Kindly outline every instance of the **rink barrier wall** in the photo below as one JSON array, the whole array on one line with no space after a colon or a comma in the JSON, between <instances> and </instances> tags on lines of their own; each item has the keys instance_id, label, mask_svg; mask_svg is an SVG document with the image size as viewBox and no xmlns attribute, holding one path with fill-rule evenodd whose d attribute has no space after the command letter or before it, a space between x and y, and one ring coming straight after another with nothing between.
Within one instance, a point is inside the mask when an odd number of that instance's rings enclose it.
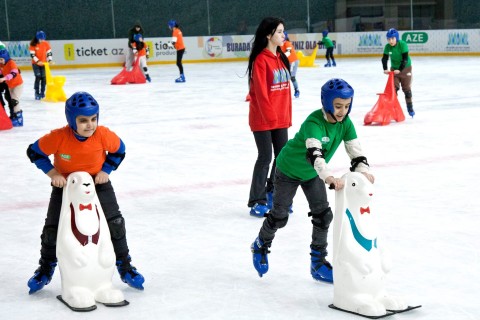
<instances>
[{"instance_id":1,"label":"rink barrier wall","mask_svg":"<svg viewBox=\"0 0 480 320\"><path fill-rule=\"evenodd\" d=\"M89 40L49 40L52 50L55 64L51 68L79 68L102 67L115 67L123 65L127 48L127 39L91 39ZM434 30L400 31L401 39L407 42L411 56L480 56L480 29L454 29L450 30ZM247 61L250 53L253 35L229 35L219 36L184 37L186 49L183 60L184 63L193 63ZM346 57L381 57L386 43L386 32L367 32L331 33L329 35L335 45L334 55L339 58ZM174 64L176 60L176 50L168 47L169 37L145 39L150 49L149 65L166 64ZM309 56L322 37L321 33L307 33L305 34L289 34L289 38L297 51L301 51ZM29 41L11 41L4 42L11 56L19 66L30 66ZM317 58L323 58L325 53L322 45L317 52Z\"/></svg>"}]
</instances>

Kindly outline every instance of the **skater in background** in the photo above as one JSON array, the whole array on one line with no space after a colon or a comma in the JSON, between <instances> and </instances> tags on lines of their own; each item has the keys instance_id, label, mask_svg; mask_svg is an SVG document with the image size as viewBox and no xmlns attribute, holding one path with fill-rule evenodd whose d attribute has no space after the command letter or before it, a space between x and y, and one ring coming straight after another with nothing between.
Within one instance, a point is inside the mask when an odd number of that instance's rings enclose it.
<instances>
[{"instance_id":1,"label":"skater in background","mask_svg":"<svg viewBox=\"0 0 480 320\"><path fill-rule=\"evenodd\" d=\"M35 77L34 87L35 93L35 99L38 100L45 98L46 78L45 68L44 64L52 61L52 55L51 48L50 44L46 40L46 33L40 30L36 34L34 38L30 42L29 50L32 60L32 66Z\"/></svg>"},{"instance_id":2,"label":"skater in background","mask_svg":"<svg viewBox=\"0 0 480 320\"><path fill-rule=\"evenodd\" d=\"M135 52L134 48L135 42L135 36L139 34L144 35L144 31L140 23L136 22L134 26L128 31L128 48L126 52L126 59L125 66L127 71L131 71L134 63L135 57Z\"/></svg>"},{"instance_id":3,"label":"skater in background","mask_svg":"<svg viewBox=\"0 0 480 320\"><path fill-rule=\"evenodd\" d=\"M288 129L292 124L292 103L290 83L290 65L288 59L281 49L284 42L284 22L281 18L267 17L262 20L255 33L248 65L248 79L250 100L249 105L249 124L254 137L258 152L258 156L254 167L248 204L251 216L262 217L269 211L267 195L273 196L273 177L275 170L275 159L271 168L270 179L267 179L272 158L272 145L275 158L288 140Z\"/></svg>"},{"instance_id":4,"label":"skater in background","mask_svg":"<svg viewBox=\"0 0 480 320\"><path fill-rule=\"evenodd\" d=\"M325 55L327 62L324 66L325 67L331 67L331 66L335 67L336 63L333 55L334 45L332 41L328 36L329 30L325 30L321 32L323 37L322 39L318 44L319 46L322 45L326 48L326 55ZM330 61L331 58L331 63Z\"/></svg>"},{"instance_id":5,"label":"skater in background","mask_svg":"<svg viewBox=\"0 0 480 320\"><path fill-rule=\"evenodd\" d=\"M171 19L168 23L169 30L172 30L172 39L168 42L168 46L173 49L176 49L176 64L179 70L180 74L179 78L174 81L177 83L182 83L187 82L184 75L184 71L182 63L183 56L185 52L185 47L183 39L183 35L181 30L176 20Z\"/></svg>"},{"instance_id":6,"label":"skater in background","mask_svg":"<svg viewBox=\"0 0 480 320\"><path fill-rule=\"evenodd\" d=\"M98 125L99 113L99 103L87 92L76 92L65 102L65 112L68 125L50 132L28 147L27 154L31 161L51 179L52 190L47 215L41 236L41 256L39 261L40 265L28 282L31 294L39 290L51 281L57 263L56 252L56 238L62 204L62 188L66 186L66 179L70 173L77 171L85 171L92 175L95 185L97 195L107 220L116 257L116 265L122 281L137 289L143 289L144 277L132 266L126 236L125 222L118 205L114 190L109 177L110 173L118 168L125 155L125 146L122 140L113 132L106 127ZM49 158L53 154L53 166Z\"/></svg>"},{"instance_id":7,"label":"skater in background","mask_svg":"<svg viewBox=\"0 0 480 320\"><path fill-rule=\"evenodd\" d=\"M327 252L327 237L330 224L334 217L327 198L326 185L336 190L342 189L344 185L342 180L334 175L327 165L343 140L347 154L351 160L351 171L362 172L373 184L374 178L369 172L369 165L358 140L354 125L349 116L352 106L354 90L347 82L341 79L331 79L322 86L321 93L321 100L323 108L315 111L308 116L293 139L289 140L277 158L277 167L274 185L274 201L272 210L263 223L258 236L251 245L254 266L260 276L268 271L268 253L277 230L286 226L289 216L289 207L300 185L308 202L313 225L311 246L311 274L314 279L333 283L332 265L326 260Z\"/></svg>"},{"instance_id":8,"label":"skater in background","mask_svg":"<svg viewBox=\"0 0 480 320\"><path fill-rule=\"evenodd\" d=\"M0 93L3 107L7 101L9 108L11 121L13 126L18 127L23 126L23 112L20 105L20 98L23 92L23 79L19 68L14 60L10 58L8 51L5 49L0 49Z\"/></svg>"},{"instance_id":9,"label":"skater in background","mask_svg":"<svg viewBox=\"0 0 480 320\"><path fill-rule=\"evenodd\" d=\"M299 63L299 60L296 53L295 49L288 36L288 34L285 30L284 35L285 33L285 41L281 49L285 54L287 56L290 63L290 68L291 80L294 87L294 94L295 98L299 98L300 93L297 80L296 79L296 75Z\"/></svg>"},{"instance_id":10,"label":"skater in background","mask_svg":"<svg viewBox=\"0 0 480 320\"><path fill-rule=\"evenodd\" d=\"M397 94L401 84L401 86L404 93L408 112L412 119L415 114L413 107L411 86L412 80L412 66L407 43L404 41L399 39L399 34L397 30L392 28L387 31L386 37L388 42L385 46L382 61L384 73L388 75L390 71L394 71L394 83ZM388 68L387 63L390 56L391 62L390 70Z\"/></svg>"},{"instance_id":11,"label":"skater in background","mask_svg":"<svg viewBox=\"0 0 480 320\"><path fill-rule=\"evenodd\" d=\"M142 34L136 34L134 37L133 51L136 57L137 56L139 60L139 65L142 70L145 77L148 82L152 82L148 72L147 60L149 57L149 48L147 43L145 43Z\"/></svg>"}]
</instances>

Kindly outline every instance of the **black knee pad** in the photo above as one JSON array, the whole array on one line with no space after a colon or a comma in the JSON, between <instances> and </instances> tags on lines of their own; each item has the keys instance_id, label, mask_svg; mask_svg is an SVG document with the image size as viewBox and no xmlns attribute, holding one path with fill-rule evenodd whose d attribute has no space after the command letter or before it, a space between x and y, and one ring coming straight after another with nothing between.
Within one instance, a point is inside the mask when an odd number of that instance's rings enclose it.
<instances>
[{"instance_id":1,"label":"black knee pad","mask_svg":"<svg viewBox=\"0 0 480 320\"><path fill-rule=\"evenodd\" d=\"M330 207L326 208L326 209L319 213L310 213L307 215L312 216L312 224L317 227L324 229L328 229L331 222L332 222L333 218L333 214Z\"/></svg>"},{"instance_id":2,"label":"black knee pad","mask_svg":"<svg viewBox=\"0 0 480 320\"><path fill-rule=\"evenodd\" d=\"M58 227L56 226L45 226L43 229L41 237L42 243L43 244L47 246L56 246L57 232Z\"/></svg>"},{"instance_id":3,"label":"black knee pad","mask_svg":"<svg viewBox=\"0 0 480 320\"><path fill-rule=\"evenodd\" d=\"M123 238L124 237L126 233L125 224L123 217L117 217L108 221L109 231L110 229L111 238L114 239L118 240Z\"/></svg>"},{"instance_id":4,"label":"black knee pad","mask_svg":"<svg viewBox=\"0 0 480 320\"><path fill-rule=\"evenodd\" d=\"M408 98L412 98L412 91L410 90L403 92L405 93L405 97Z\"/></svg>"},{"instance_id":5,"label":"black knee pad","mask_svg":"<svg viewBox=\"0 0 480 320\"><path fill-rule=\"evenodd\" d=\"M279 229L285 227L288 221L289 215L288 215L284 218L276 218L272 215L270 213L267 217L267 222L272 229Z\"/></svg>"},{"instance_id":6,"label":"black knee pad","mask_svg":"<svg viewBox=\"0 0 480 320\"><path fill-rule=\"evenodd\" d=\"M292 76L291 79L292 82L295 82L296 81L296 77L294 76Z\"/></svg>"},{"instance_id":7,"label":"black knee pad","mask_svg":"<svg viewBox=\"0 0 480 320\"><path fill-rule=\"evenodd\" d=\"M12 108L13 107L14 107L18 105L19 103L19 101L15 99L11 99Z\"/></svg>"},{"instance_id":8,"label":"black knee pad","mask_svg":"<svg viewBox=\"0 0 480 320\"><path fill-rule=\"evenodd\" d=\"M143 69L146 73L148 70L148 68L147 67L143 67Z\"/></svg>"}]
</instances>

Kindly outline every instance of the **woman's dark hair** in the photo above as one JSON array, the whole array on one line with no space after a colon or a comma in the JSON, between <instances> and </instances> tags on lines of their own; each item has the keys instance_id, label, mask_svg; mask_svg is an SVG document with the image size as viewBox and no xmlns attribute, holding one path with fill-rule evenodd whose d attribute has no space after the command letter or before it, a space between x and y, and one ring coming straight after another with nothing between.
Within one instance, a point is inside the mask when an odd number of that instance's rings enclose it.
<instances>
[{"instance_id":1,"label":"woman's dark hair","mask_svg":"<svg viewBox=\"0 0 480 320\"><path fill-rule=\"evenodd\" d=\"M253 65L256 58L263 50L268 44L267 35L273 36L275 34L277 27L281 24L285 25L284 21L280 18L271 17L267 17L262 20L255 33L252 46L251 52L249 57L248 70L248 79L249 85L251 80L253 69ZM281 50L280 46L278 46L276 51L280 53L280 56L288 72L290 72L290 64L287 57Z\"/></svg>"}]
</instances>

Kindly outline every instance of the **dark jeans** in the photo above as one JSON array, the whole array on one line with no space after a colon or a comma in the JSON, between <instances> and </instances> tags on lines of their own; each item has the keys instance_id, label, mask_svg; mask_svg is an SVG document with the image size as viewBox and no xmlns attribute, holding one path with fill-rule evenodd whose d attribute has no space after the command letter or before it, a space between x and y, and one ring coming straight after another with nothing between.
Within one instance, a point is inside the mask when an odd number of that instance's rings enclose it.
<instances>
[{"instance_id":1,"label":"dark jeans","mask_svg":"<svg viewBox=\"0 0 480 320\"><path fill-rule=\"evenodd\" d=\"M312 222L313 226L311 247L321 251L326 254L328 229L330 223L333 216L330 210L324 181L317 176L311 180L303 181L290 178L277 169L275 174L273 207L270 213L264 221L259 233L260 238L269 248L273 240L278 229L283 227L287 224L289 216L289 207L291 206L298 187L301 186L308 202L312 217Z\"/></svg>"},{"instance_id":2,"label":"dark jeans","mask_svg":"<svg viewBox=\"0 0 480 320\"><path fill-rule=\"evenodd\" d=\"M272 144L273 146L273 152L276 158L285 144L288 142L288 128L278 129L267 131L259 131L253 132L258 152L258 156L254 168L251 185L248 206L251 207L257 203L266 204L266 192L271 190L273 188L272 184L274 179L274 174L276 166L275 159L273 162L270 175L269 184L267 187L267 181L271 160L272 162Z\"/></svg>"},{"instance_id":3,"label":"dark jeans","mask_svg":"<svg viewBox=\"0 0 480 320\"><path fill-rule=\"evenodd\" d=\"M182 63L182 59L185 52L185 49L182 49L177 51L176 60L176 64L179 70L180 74L183 74L184 72Z\"/></svg>"},{"instance_id":4,"label":"dark jeans","mask_svg":"<svg viewBox=\"0 0 480 320\"><path fill-rule=\"evenodd\" d=\"M45 67L43 66L39 66L35 64L32 65L35 77L34 88L37 95L46 93L45 92L46 82L46 78Z\"/></svg>"},{"instance_id":5,"label":"dark jeans","mask_svg":"<svg viewBox=\"0 0 480 320\"><path fill-rule=\"evenodd\" d=\"M96 184L96 191L99 201L104 212L110 231L112 243L117 257L125 257L129 251L126 238L125 229L125 224L118 205L114 190L110 181L104 184ZM41 237L41 257L48 261L52 261L56 259L56 238L60 216L62 205L63 188L52 187L52 192L45 222Z\"/></svg>"},{"instance_id":6,"label":"dark jeans","mask_svg":"<svg viewBox=\"0 0 480 320\"><path fill-rule=\"evenodd\" d=\"M334 60L333 52L334 48L335 47L330 47L332 48L327 48L326 51L326 57L327 61L330 61L330 57L331 58L333 62Z\"/></svg>"}]
</instances>

